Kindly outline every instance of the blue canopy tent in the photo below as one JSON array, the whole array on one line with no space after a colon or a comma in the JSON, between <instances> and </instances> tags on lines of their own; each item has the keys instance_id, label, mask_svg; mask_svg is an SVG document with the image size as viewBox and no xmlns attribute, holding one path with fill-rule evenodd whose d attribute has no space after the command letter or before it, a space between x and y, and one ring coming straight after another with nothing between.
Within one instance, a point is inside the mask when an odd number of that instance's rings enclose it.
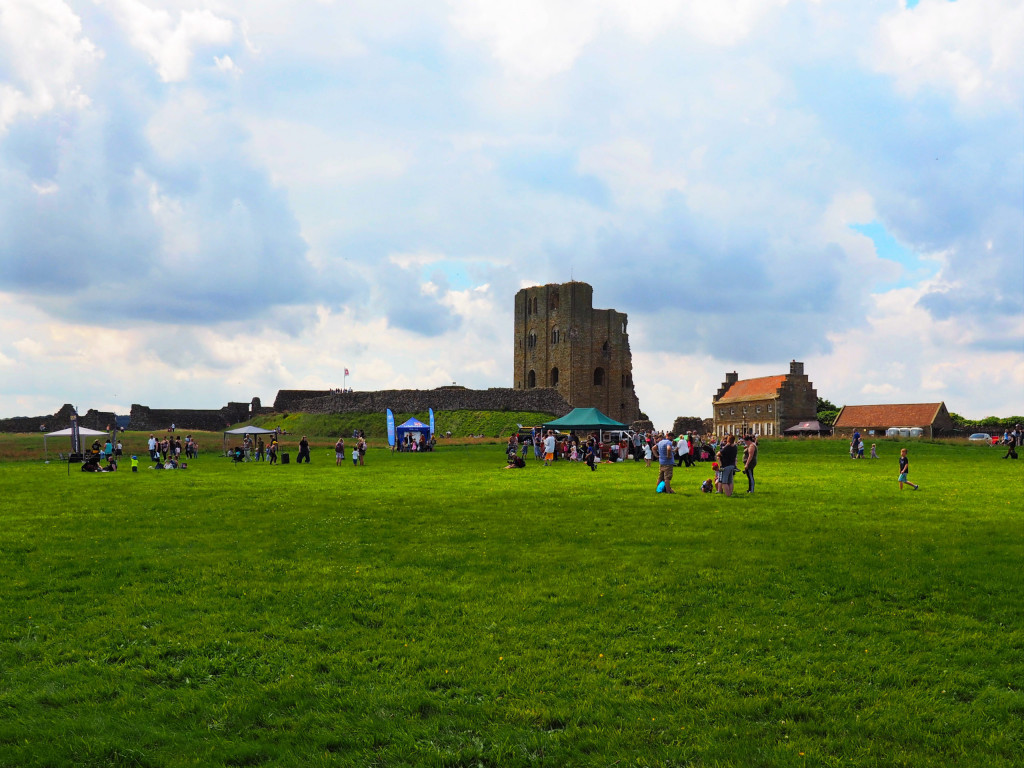
<instances>
[{"instance_id":1,"label":"blue canopy tent","mask_svg":"<svg viewBox=\"0 0 1024 768\"><path fill-rule=\"evenodd\" d=\"M400 450L405 443L405 436L416 436L411 439L417 439L422 433L428 442L432 435L428 425L413 417L402 424L397 426L395 430L396 434L396 442Z\"/></svg>"}]
</instances>

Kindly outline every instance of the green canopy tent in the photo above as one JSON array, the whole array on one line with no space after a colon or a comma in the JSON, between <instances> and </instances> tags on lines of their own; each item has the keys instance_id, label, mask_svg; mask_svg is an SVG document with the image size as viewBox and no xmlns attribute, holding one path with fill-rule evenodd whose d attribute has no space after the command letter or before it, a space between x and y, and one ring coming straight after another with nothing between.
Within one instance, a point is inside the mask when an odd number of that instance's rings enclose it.
<instances>
[{"instance_id":1,"label":"green canopy tent","mask_svg":"<svg viewBox=\"0 0 1024 768\"><path fill-rule=\"evenodd\" d=\"M585 430L596 430L600 433L604 431L624 430L629 429L627 425L610 418L595 408L575 408L569 414L541 425L543 429L556 429L560 431Z\"/></svg>"}]
</instances>

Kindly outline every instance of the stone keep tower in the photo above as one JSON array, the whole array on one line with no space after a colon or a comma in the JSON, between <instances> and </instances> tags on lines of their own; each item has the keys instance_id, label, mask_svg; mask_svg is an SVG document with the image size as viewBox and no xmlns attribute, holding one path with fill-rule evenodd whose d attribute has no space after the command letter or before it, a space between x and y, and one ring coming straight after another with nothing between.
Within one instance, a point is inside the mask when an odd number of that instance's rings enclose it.
<instances>
[{"instance_id":1,"label":"stone keep tower","mask_svg":"<svg viewBox=\"0 0 1024 768\"><path fill-rule=\"evenodd\" d=\"M515 296L514 385L515 389L554 388L574 407L594 407L627 425L641 417L639 403L633 387L631 355L628 341L627 314L607 309L594 309L592 305L593 289L588 283L574 282L522 288Z\"/></svg>"}]
</instances>

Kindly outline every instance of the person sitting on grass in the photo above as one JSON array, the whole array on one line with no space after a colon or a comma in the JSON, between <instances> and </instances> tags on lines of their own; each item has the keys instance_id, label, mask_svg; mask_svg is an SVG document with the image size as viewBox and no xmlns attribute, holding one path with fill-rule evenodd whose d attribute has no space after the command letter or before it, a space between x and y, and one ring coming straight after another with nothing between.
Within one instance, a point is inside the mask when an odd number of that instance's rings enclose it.
<instances>
[{"instance_id":1,"label":"person sitting on grass","mask_svg":"<svg viewBox=\"0 0 1024 768\"><path fill-rule=\"evenodd\" d=\"M909 471L909 461L906 448L902 448L900 452L899 465L900 474L898 480L900 490L903 490L904 484L910 485L915 491L919 490L920 486L916 485L909 481L908 477Z\"/></svg>"},{"instance_id":2,"label":"person sitting on grass","mask_svg":"<svg viewBox=\"0 0 1024 768\"><path fill-rule=\"evenodd\" d=\"M521 468L525 468L526 464L524 459L515 453L510 453L508 463L503 469Z\"/></svg>"}]
</instances>

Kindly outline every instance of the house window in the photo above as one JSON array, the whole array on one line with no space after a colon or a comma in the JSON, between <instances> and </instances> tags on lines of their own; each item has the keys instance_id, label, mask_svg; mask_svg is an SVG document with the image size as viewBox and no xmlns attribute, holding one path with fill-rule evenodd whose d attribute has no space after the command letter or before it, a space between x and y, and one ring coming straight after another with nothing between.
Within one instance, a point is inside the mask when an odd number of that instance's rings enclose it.
<instances>
[{"instance_id":1,"label":"house window","mask_svg":"<svg viewBox=\"0 0 1024 768\"><path fill-rule=\"evenodd\" d=\"M772 404L768 403L770 404L767 404L767 412L770 413L772 412Z\"/></svg>"},{"instance_id":2,"label":"house window","mask_svg":"<svg viewBox=\"0 0 1024 768\"><path fill-rule=\"evenodd\" d=\"M555 366L551 371L551 386L557 387L559 382L559 369Z\"/></svg>"},{"instance_id":3,"label":"house window","mask_svg":"<svg viewBox=\"0 0 1024 768\"><path fill-rule=\"evenodd\" d=\"M733 407L731 408L730 409L730 415L734 415L735 413L735 408Z\"/></svg>"},{"instance_id":4,"label":"house window","mask_svg":"<svg viewBox=\"0 0 1024 768\"><path fill-rule=\"evenodd\" d=\"M593 382L595 386L603 386L605 373L603 368L599 367L595 369Z\"/></svg>"},{"instance_id":5,"label":"house window","mask_svg":"<svg viewBox=\"0 0 1024 768\"><path fill-rule=\"evenodd\" d=\"M527 381L527 388L536 388L536 375L534 370L530 370L528 374Z\"/></svg>"},{"instance_id":6,"label":"house window","mask_svg":"<svg viewBox=\"0 0 1024 768\"><path fill-rule=\"evenodd\" d=\"M756 413L759 414L761 413L761 406L759 405L757 406L756 407Z\"/></svg>"}]
</instances>

